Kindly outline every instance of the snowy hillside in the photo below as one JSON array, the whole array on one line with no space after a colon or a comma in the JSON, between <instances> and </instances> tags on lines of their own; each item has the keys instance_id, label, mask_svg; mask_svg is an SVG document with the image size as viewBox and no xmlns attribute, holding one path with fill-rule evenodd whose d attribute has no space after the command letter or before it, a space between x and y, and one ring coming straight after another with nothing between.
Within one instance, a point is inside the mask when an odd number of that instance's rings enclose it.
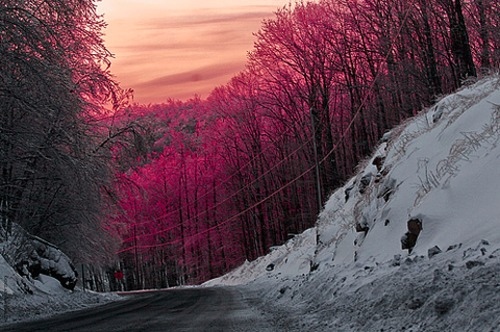
<instances>
[{"instance_id":1,"label":"snowy hillside","mask_svg":"<svg viewBox=\"0 0 500 332\"><path fill-rule=\"evenodd\" d=\"M481 81L442 99L434 106L384 136L383 142L354 178L330 197L315 227L296 237L267 255L207 284L245 285L260 296L263 305L269 310L286 313L277 324L291 331L301 331L305 326L312 331L500 331L500 192L500 79L496 76ZM408 239L410 219L421 223L421 231L415 233L416 241L411 251L402 249L402 236Z\"/></svg>"}]
</instances>

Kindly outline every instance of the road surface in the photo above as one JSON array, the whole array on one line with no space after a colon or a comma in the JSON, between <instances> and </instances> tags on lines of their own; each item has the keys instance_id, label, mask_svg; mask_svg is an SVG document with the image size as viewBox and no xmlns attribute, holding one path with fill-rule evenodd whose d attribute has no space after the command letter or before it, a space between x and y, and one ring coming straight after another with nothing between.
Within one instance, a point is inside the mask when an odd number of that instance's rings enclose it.
<instances>
[{"instance_id":1,"label":"road surface","mask_svg":"<svg viewBox=\"0 0 500 332\"><path fill-rule=\"evenodd\" d=\"M155 331L214 331L254 331L265 332L274 330L264 315L251 306L248 299L235 288L196 288L174 289L130 295L128 299L89 309L62 314L48 319L10 325L1 326L1 332L25 332L44 331L48 332L71 331L97 332L138 331L150 332Z\"/></svg>"}]
</instances>

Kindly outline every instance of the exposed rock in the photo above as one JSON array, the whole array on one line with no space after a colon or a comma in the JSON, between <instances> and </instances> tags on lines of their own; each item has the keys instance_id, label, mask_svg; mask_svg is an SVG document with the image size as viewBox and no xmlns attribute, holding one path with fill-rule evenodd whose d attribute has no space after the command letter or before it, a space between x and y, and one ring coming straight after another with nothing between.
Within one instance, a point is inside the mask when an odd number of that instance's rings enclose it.
<instances>
[{"instance_id":1,"label":"exposed rock","mask_svg":"<svg viewBox=\"0 0 500 332\"><path fill-rule=\"evenodd\" d=\"M76 284L78 275L69 257L54 245L38 237L30 235L20 225L14 224L12 229L13 238L9 240L9 245L4 247L5 249L4 256L11 266L15 266L20 275L28 277L36 278L41 274L50 276L58 280L63 287L72 290Z\"/></svg>"},{"instance_id":2,"label":"exposed rock","mask_svg":"<svg viewBox=\"0 0 500 332\"><path fill-rule=\"evenodd\" d=\"M489 241L488 241L484 239L483 238L480 242L480 245L484 245L489 246L490 245Z\"/></svg>"},{"instance_id":3,"label":"exposed rock","mask_svg":"<svg viewBox=\"0 0 500 332\"><path fill-rule=\"evenodd\" d=\"M386 157L378 155L380 156L375 157L372 163L372 164L376 166L377 170L380 172L382 169L385 159L385 158Z\"/></svg>"},{"instance_id":4,"label":"exposed rock","mask_svg":"<svg viewBox=\"0 0 500 332\"><path fill-rule=\"evenodd\" d=\"M29 269L33 276L40 274L43 274L51 276L58 280L62 286L73 291L77 281L77 273L70 259L61 251L53 245L39 238L33 237L33 243L34 251L32 252L30 257L33 261Z\"/></svg>"},{"instance_id":5,"label":"exposed rock","mask_svg":"<svg viewBox=\"0 0 500 332\"><path fill-rule=\"evenodd\" d=\"M418 236L422 229L423 229L421 220L417 218L411 218L407 223L408 231Z\"/></svg>"},{"instance_id":6,"label":"exposed rock","mask_svg":"<svg viewBox=\"0 0 500 332\"><path fill-rule=\"evenodd\" d=\"M347 188L346 188L344 192L345 196L345 202L347 202L349 200L351 191L354 189L356 182L353 182L353 184Z\"/></svg>"},{"instance_id":7,"label":"exposed rock","mask_svg":"<svg viewBox=\"0 0 500 332\"><path fill-rule=\"evenodd\" d=\"M462 244L460 243L461 244L450 245L447 249L447 251L449 251L461 248Z\"/></svg>"},{"instance_id":8,"label":"exposed rock","mask_svg":"<svg viewBox=\"0 0 500 332\"><path fill-rule=\"evenodd\" d=\"M318 263L312 262L311 260L310 265L310 272L312 272L316 271L319 267L320 264Z\"/></svg>"},{"instance_id":9,"label":"exposed rock","mask_svg":"<svg viewBox=\"0 0 500 332\"><path fill-rule=\"evenodd\" d=\"M371 182L372 176L373 176L372 173L367 173L361 178L359 186L359 191L362 195L364 193Z\"/></svg>"},{"instance_id":10,"label":"exposed rock","mask_svg":"<svg viewBox=\"0 0 500 332\"><path fill-rule=\"evenodd\" d=\"M361 222L356 222L355 227L356 232L362 232L367 233L369 230L369 228L365 220Z\"/></svg>"},{"instance_id":11,"label":"exposed rock","mask_svg":"<svg viewBox=\"0 0 500 332\"><path fill-rule=\"evenodd\" d=\"M428 251L428 257L429 259L433 257L438 254L442 253L442 250L437 246L435 246L431 248Z\"/></svg>"},{"instance_id":12,"label":"exposed rock","mask_svg":"<svg viewBox=\"0 0 500 332\"><path fill-rule=\"evenodd\" d=\"M485 265L485 263L480 261L474 260L470 260L472 261L467 261L466 264L465 264L468 269L471 269L476 267Z\"/></svg>"},{"instance_id":13,"label":"exposed rock","mask_svg":"<svg viewBox=\"0 0 500 332\"><path fill-rule=\"evenodd\" d=\"M410 265L414 263L413 259L410 258L412 257L407 257L404 261L404 262L406 265Z\"/></svg>"},{"instance_id":14,"label":"exposed rock","mask_svg":"<svg viewBox=\"0 0 500 332\"><path fill-rule=\"evenodd\" d=\"M401 264L401 255L395 255L393 259L390 261L390 265L393 266L400 266Z\"/></svg>"},{"instance_id":15,"label":"exposed rock","mask_svg":"<svg viewBox=\"0 0 500 332\"><path fill-rule=\"evenodd\" d=\"M410 254L415 245L419 235L422 229L422 224L421 220L416 218L411 218L407 223L407 225L408 231L402 236L401 241L402 248L403 250L408 249L408 250Z\"/></svg>"}]
</instances>

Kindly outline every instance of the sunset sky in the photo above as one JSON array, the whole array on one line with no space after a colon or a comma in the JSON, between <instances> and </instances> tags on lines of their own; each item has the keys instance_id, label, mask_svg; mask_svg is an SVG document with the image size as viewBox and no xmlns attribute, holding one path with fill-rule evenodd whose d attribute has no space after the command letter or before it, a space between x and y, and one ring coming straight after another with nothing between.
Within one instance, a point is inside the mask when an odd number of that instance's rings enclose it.
<instances>
[{"instance_id":1,"label":"sunset sky","mask_svg":"<svg viewBox=\"0 0 500 332\"><path fill-rule=\"evenodd\" d=\"M289 0L163 0L102 0L98 6L98 12L103 13L108 26L105 31L106 46L116 56L112 61L111 70L123 87L135 89L134 98L137 103L152 103L164 101L168 98L187 99L197 94L205 99L214 87L226 83L235 74L244 68L247 52L252 50L254 39L252 33L257 32L264 18L272 17L273 13L277 8L288 4Z\"/></svg>"}]
</instances>

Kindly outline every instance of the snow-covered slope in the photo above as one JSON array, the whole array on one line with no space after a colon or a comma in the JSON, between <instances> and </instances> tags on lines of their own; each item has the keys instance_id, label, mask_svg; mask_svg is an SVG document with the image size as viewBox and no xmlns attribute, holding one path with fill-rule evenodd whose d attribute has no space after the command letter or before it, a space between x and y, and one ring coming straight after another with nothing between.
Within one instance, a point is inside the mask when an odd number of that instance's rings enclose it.
<instances>
[{"instance_id":1,"label":"snow-covered slope","mask_svg":"<svg viewBox=\"0 0 500 332\"><path fill-rule=\"evenodd\" d=\"M249 289L257 292L267 309L287 313L277 324L291 331L311 330L346 331L500 331L500 179L500 81L498 75L480 81L440 100L437 104L389 133L373 155L360 169L359 174L331 196L319 218L317 225L253 262L248 262L231 273L206 284L246 284ZM422 228L411 254L402 248L401 238L409 231L407 222L412 219L420 221Z\"/></svg>"}]
</instances>

